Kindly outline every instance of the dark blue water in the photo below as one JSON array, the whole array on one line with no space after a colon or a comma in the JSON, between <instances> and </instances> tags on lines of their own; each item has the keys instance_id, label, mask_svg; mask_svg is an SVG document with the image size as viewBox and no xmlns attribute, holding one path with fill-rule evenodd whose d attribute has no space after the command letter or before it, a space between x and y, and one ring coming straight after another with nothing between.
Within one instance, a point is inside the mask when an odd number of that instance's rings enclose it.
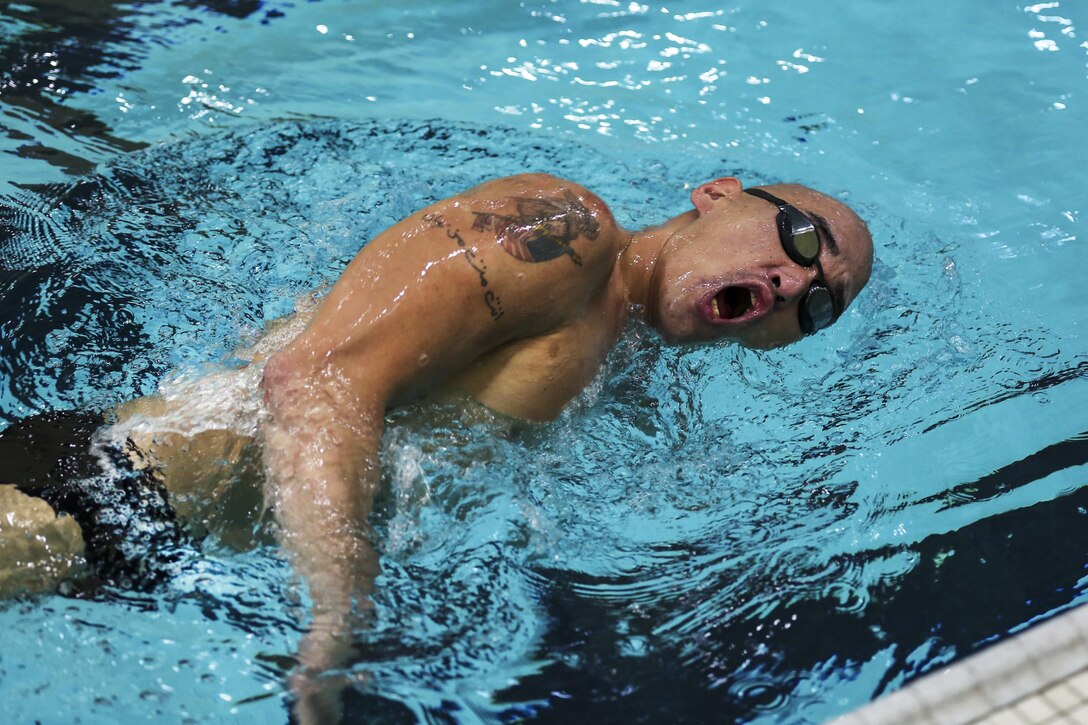
<instances>
[{"instance_id":1,"label":"dark blue water","mask_svg":"<svg viewBox=\"0 0 1088 725\"><path fill-rule=\"evenodd\" d=\"M361 685L350 706L358 719L678 721L821 721L1085 599L1088 355L1082 331L1084 267L1074 255L1084 174L1074 139L1084 127L1085 60L1072 7L921 3L910 13L848 4L684 7L568 2L439 7L424 3L382 7L331 1L286 3L10 4L0 6L4 180L0 225L0 417L9 422L45 409L107 406L209 369L232 368L235 346L335 276L368 238L411 211L491 176L534 170L563 174L597 191L630 227L683 211L690 183L734 172L750 183L797 179L845 196L869 219L878 245L873 282L835 329L782 352L667 348L636 324L595 382L555 424L504 429L445 410L395 416L384 446L387 478L375 518L383 555L374 626L359 633ZM305 598L273 547L236 553L211 536L184 575L153 596L114 592L92 601L52 597L0 607L8 644L0 652L0 711L13 721L286 718L284 680L305 616Z\"/></svg>"}]
</instances>

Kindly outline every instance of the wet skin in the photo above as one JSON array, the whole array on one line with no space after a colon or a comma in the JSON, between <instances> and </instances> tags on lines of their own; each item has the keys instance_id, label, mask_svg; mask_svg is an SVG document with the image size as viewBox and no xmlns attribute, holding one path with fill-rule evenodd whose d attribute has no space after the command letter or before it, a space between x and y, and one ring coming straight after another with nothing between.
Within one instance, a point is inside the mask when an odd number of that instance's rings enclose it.
<instances>
[{"instance_id":1,"label":"wet skin","mask_svg":"<svg viewBox=\"0 0 1088 725\"><path fill-rule=\"evenodd\" d=\"M119 409L117 427L139 420L129 433L149 463L160 466L167 486L191 516L205 516L226 482L263 479L267 502L279 520L283 545L314 599L313 624L299 651L303 668L294 681L300 721L327 719L337 706L319 672L340 666L351 651L350 632L359 611L366 608L377 564L365 526L379 477L378 451L386 410L429 396L465 393L497 413L529 420L551 420L590 382L632 314L641 314L672 345L726 340L757 348L782 346L801 338L797 304L821 273L793 262L783 248L775 222L777 207L743 192L736 178L716 179L694 187L690 211L634 233L619 228L604 201L577 184L545 175L524 175L491 181L419 211L367 243L297 333L253 356L252 367L226 374L259 398L261 426L208 428L191 437L175 424L193 398L147 398ZM822 279L846 307L867 282L872 262L871 238L863 222L841 203L804 187L785 185L767 189L820 221ZM43 523L42 510L8 501L14 517ZM206 386L213 398L226 378Z\"/></svg>"}]
</instances>

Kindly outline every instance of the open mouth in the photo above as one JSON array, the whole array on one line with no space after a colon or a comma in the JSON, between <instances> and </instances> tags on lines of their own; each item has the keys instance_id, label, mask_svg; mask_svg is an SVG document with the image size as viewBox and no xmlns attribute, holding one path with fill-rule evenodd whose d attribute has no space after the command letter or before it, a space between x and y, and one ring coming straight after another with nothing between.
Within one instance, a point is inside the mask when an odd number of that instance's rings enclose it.
<instances>
[{"instance_id":1,"label":"open mouth","mask_svg":"<svg viewBox=\"0 0 1088 725\"><path fill-rule=\"evenodd\" d=\"M742 317L757 305L756 292L745 287L729 286L718 292L711 300L711 309L715 319L728 320L735 320Z\"/></svg>"}]
</instances>

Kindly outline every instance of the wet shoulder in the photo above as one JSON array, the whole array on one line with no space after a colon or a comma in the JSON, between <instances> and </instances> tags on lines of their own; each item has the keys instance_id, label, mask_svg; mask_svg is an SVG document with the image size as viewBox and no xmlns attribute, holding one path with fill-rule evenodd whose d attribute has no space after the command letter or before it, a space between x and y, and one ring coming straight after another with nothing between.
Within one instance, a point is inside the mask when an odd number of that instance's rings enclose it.
<instances>
[{"instance_id":1,"label":"wet shoulder","mask_svg":"<svg viewBox=\"0 0 1088 725\"><path fill-rule=\"evenodd\" d=\"M459 197L473 212L475 228L490 228L500 233L509 232L521 239L533 238L537 241L532 247L516 251L528 261L545 261L549 254L570 253L571 245L577 240L578 253L586 263L597 261L611 264L624 243L622 230L618 228L610 209L598 195L575 182L548 174L523 174L492 180L469 190Z\"/></svg>"}]
</instances>

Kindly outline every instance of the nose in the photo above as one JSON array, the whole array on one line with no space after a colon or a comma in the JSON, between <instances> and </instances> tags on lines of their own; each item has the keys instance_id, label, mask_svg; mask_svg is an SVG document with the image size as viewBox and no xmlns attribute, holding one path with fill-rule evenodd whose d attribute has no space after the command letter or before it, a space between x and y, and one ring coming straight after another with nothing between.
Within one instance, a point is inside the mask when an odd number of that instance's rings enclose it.
<instances>
[{"instance_id":1,"label":"nose","mask_svg":"<svg viewBox=\"0 0 1088 725\"><path fill-rule=\"evenodd\" d=\"M776 309L789 306L807 292L815 279L816 273L815 267L807 268L795 265L796 269L779 268L773 271L770 278L775 294L775 305Z\"/></svg>"}]
</instances>

